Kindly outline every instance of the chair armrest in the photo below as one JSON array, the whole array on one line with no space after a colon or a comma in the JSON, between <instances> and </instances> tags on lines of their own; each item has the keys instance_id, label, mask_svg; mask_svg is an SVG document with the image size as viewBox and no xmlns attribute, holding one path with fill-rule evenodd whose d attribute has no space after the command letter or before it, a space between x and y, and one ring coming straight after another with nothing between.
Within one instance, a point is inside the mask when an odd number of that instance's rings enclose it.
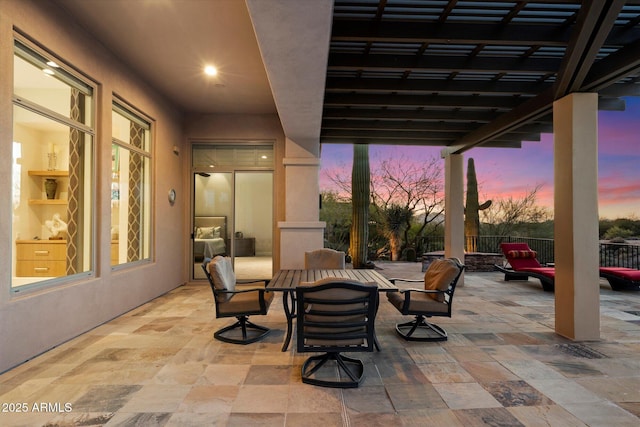
<instances>
[{"instance_id":1,"label":"chair armrest","mask_svg":"<svg viewBox=\"0 0 640 427\"><path fill-rule=\"evenodd\" d=\"M412 288L407 288L403 289L398 289L398 293L417 292L421 290L422 289Z\"/></svg>"},{"instance_id":2,"label":"chair armrest","mask_svg":"<svg viewBox=\"0 0 640 427\"><path fill-rule=\"evenodd\" d=\"M419 292L422 294L446 294L448 290L446 291L442 291L438 289L417 289L413 288L411 289L400 289L400 292Z\"/></svg>"},{"instance_id":3,"label":"chair armrest","mask_svg":"<svg viewBox=\"0 0 640 427\"><path fill-rule=\"evenodd\" d=\"M237 289L232 291L226 290L215 290L216 293L225 294L235 294L253 292L258 292L262 293L267 292L264 288L259 288L253 287L255 288L249 288Z\"/></svg>"},{"instance_id":4,"label":"chair armrest","mask_svg":"<svg viewBox=\"0 0 640 427\"><path fill-rule=\"evenodd\" d=\"M395 278L390 278L388 279L391 283L396 284L396 281L400 281L410 283L424 283L424 279L413 279Z\"/></svg>"},{"instance_id":5,"label":"chair armrest","mask_svg":"<svg viewBox=\"0 0 640 427\"><path fill-rule=\"evenodd\" d=\"M268 280L257 280L253 279L251 280L237 280L236 283L236 290L257 289L265 289L268 282Z\"/></svg>"},{"instance_id":6,"label":"chair armrest","mask_svg":"<svg viewBox=\"0 0 640 427\"><path fill-rule=\"evenodd\" d=\"M236 280L236 284L239 285L258 284L260 284L266 286L270 280L266 279L248 279L246 280Z\"/></svg>"}]
</instances>

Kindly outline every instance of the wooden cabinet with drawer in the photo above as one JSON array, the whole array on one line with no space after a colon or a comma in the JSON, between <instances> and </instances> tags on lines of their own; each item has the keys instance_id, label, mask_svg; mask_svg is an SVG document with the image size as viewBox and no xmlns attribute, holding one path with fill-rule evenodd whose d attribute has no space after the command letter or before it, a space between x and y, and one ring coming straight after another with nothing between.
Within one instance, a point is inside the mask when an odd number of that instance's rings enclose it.
<instances>
[{"instance_id":1,"label":"wooden cabinet with drawer","mask_svg":"<svg viewBox=\"0 0 640 427\"><path fill-rule=\"evenodd\" d=\"M111 257L111 266L117 265L120 263L119 260L119 241L117 240L112 240L111 243L110 255Z\"/></svg>"},{"instance_id":2,"label":"wooden cabinet with drawer","mask_svg":"<svg viewBox=\"0 0 640 427\"><path fill-rule=\"evenodd\" d=\"M255 238L251 237L246 238L235 238L234 242L235 248L234 253L236 257L244 257L255 256Z\"/></svg>"},{"instance_id":3,"label":"wooden cabinet with drawer","mask_svg":"<svg viewBox=\"0 0 640 427\"><path fill-rule=\"evenodd\" d=\"M21 277L56 277L66 275L66 240L18 240L16 243L16 276Z\"/></svg>"}]
</instances>

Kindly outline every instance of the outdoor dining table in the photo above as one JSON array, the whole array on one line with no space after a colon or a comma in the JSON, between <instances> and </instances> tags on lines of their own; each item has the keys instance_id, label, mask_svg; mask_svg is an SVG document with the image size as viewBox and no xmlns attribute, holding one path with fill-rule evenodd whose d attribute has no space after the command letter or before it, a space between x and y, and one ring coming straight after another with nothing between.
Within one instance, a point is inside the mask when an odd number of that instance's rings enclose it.
<instances>
[{"instance_id":1,"label":"outdoor dining table","mask_svg":"<svg viewBox=\"0 0 640 427\"><path fill-rule=\"evenodd\" d=\"M279 291L283 292L283 305L287 321L287 328L285 340L282 349L283 352L287 350L291 339L293 324L293 320L296 316L295 295L296 288L300 283L313 282L325 278L339 278L357 281L368 284L375 284L378 288L379 292L393 292L398 291L398 287L378 272L372 269L316 269L312 270L298 269L286 269L278 271L265 287L269 291Z\"/></svg>"}]
</instances>

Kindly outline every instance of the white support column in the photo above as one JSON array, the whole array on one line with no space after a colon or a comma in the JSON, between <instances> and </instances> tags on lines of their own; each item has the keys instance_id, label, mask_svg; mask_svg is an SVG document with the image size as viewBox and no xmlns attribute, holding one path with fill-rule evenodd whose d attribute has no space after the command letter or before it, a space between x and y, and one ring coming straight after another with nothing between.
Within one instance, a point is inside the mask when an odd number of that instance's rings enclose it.
<instances>
[{"instance_id":1,"label":"white support column","mask_svg":"<svg viewBox=\"0 0 640 427\"><path fill-rule=\"evenodd\" d=\"M280 269L291 269L304 268L304 252L324 247L324 235L325 223L319 221L319 175L320 159L287 137L283 163L285 171L285 220L278 223L280 231Z\"/></svg>"},{"instance_id":2,"label":"white support column","mask_svg":"<svg viewBox=\"0 0 640 427\"><path fill-rule=\"evenodd\" d=\"M464 263L465 254L464 249L464 188L463 155L459 154L454 154L445 156L445 234L444 238L445 246L445 257L457 257ZM464 286L464 275L461 276L457 286Z\"/></svg>"},{"instance_id":3,"label":"white support column","mask_svg":"<svg viewBox=\"0 0 640 427\"><path fill-rule=\"evenodd\" d=\"M553 109L554 135L554 188L555 286L555 329L558 334L576 340L596 340L600 339L599 284L598 205L597 182L598 174L597 153L597 116L598 98L596 93L574 93L555 102Z\"/></svg>"}]
</instances>

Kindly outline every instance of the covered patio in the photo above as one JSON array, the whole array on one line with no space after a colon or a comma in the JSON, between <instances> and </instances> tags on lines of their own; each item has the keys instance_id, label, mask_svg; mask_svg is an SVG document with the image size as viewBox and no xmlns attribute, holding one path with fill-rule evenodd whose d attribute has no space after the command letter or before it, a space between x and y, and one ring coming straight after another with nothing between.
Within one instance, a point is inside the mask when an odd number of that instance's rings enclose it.
<instances>
[{"instance_id":1,"label":"covered patio","mask_svg":"<svg viewBox=\"0 0 640 427\"><path fill-rule=\"evenodd\" d=\"M375 326L383 351L355 355L366 360L366 379L360 388L340 390L305 385L300 382L300 364L309 355L280 351L286 323L279 298L271 307L268 315L259 321L275 329L266 340L245 347L212 340L212 332L229 319L215 319L211 291L204 285L184 285L15 368L0 376L0 393L4 405L25 402L29 413L1 413L2 425L155 425L159 426L250 425L273 426L377 426L398 425L469 426L478 425L637 426L640 421L640 294L613 292L604 280L600 285L601 341L574 343L554 333L554 295L542 292L537 282L504 282L500 273L467 273L464 287L457 288L452 317L434 319L449 332L449 341L438 343L407 342L395 335L394 324L403 319L387 301L382 301ZM422 278L421 263L378 263L379 271L387 277ZM41 411L33 410L33 405L44 405Z\"/></svg>"},{"instance_id":2,"label":"covered patio","mask_svg":"<svg viewBox=\"0 0 640 427\"><path fill-rule=\"evenodd\" d=\"M640 9L636 1L500 1L490 2L361 0L172 2L58 0L51 2L2 0L0 30L7 41L25 34L100 86L95 193L96 240L90 248L94 263L88 277L66 279L57 286L26 295L12 295L8 272L3 276L0 297L0 366L1 425L291 425L514 425L637 426L640 413L640 294L614 292L597 276L597 110L624 108L623 96L638 95ZM447 202L446 256L463 255L463 155L472 147L516 147L554 125L555 139L558 285L555 295L542 292L537 281L506 283L500 273L468 273L456 294L452 318L435 321L449 332L449 341L437 344L408 343L396 337L393 325L403 319L383 300L376 325L383 351L365 354L368 370L364 384L356 390L329 390L301 385L298 368L306 356L280 351L286 320L278 300L263 321L275 330L265 341L241 348L212 339L213 331L228 320L216 320L209 288L191 278L191 147L202 139L242 140L269 139L275 149L274 270L301 267L304 251L321 247L324 224L318 220L318 177L321 144L353 142L442 146L445 159ZM154 196L154 257L146 265L110 268L111 101L121 95L157 120ZM202 89L205 84L184 71L194 62L181 54L201 51L215 59L237 54L220 83L208 85L226 96L217 97ZM11 182L13 89L11 77L2 81L2 177ZM420 264L379 264L388 277L421 277ZM12 76L12 43L1 47L3 75ZM240 97L247 87L244 70L257 70L259 87ZM527 32L515 21L532 12L540 29ZM409 25L397 24L397 13L424 21ZM0 227L3 237L12 235L8 211ZM166 202L168 189L178 189L177 206ZM6 185L0 198L10 207L12 188ZM230 48L229 40L248 41L244 50ZM0 260L3 271L11 272L12 256ZM396 10L399 3L432 12ZM4 238L3 254L11 253L14 242ZM364 7L367 17L350 15Z\"/></svg>"}]
</instances>

